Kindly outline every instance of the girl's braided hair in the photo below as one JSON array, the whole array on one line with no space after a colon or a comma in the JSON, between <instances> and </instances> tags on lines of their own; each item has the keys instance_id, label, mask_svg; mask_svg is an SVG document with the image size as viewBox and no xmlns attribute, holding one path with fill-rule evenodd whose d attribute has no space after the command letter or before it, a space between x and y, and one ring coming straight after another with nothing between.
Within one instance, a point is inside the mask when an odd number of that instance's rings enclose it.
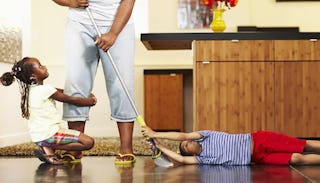
<instances>
[{"instance_id":1,"label":"girl's braided hair","mask_svg":"<svg viewBox=\"0 0 320 183\"><path fill-rule=\"evenodd\" d=\"M24 57L23 59L15 63L12 68L12 70L13 71L4 73L0 78L2 85L7 86L11 85L14 81L16 77L19 84L21 96L21 105L22 117L28 119L29 119L29 110L28 108L29 102L28 98L29 94L29 86L33 84L35 84L35 82L32 78L32 64L27 62L30 58L28 57Z\"/></svg>"}]
</instances>

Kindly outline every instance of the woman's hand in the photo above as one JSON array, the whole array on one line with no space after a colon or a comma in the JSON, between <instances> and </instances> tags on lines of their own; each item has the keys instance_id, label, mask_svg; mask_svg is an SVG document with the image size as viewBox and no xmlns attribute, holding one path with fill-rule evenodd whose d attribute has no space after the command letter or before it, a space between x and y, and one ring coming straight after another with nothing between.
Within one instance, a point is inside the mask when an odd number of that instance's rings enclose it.
<instances>
[{"instance_id":1,"label":"woman's hand","mask_svg":"<svg viewBox=\"0 0 320 183\"><path fill-rule=\"evenodd\" d=\"M53 0L56 4L67 7L74 8L84 8L89 6L89 0Z\"/></svg>"},{"instance_id":2,"label":"woman's hand","mask_svg":"<svg viewBox=\"0 0 320 183\"><path fill-rule=\"evenodd\" d=\"M74 8L84 8L89 6L89 0L70 0L69 3L70 1L69 7Z\"/></svg>"},{"instance_id":3,"label":"woman's hand","mask_svg":"<svg viewBox=\"0 0 320 183\"><path fill-rule=\"evenodd\" d=\"M95 42L98 47L106 52L114 43L117 37L118 36L110 32L107 33L103 34L102 33L101 37L98 37Z\"/></svg>"}]
</instances>

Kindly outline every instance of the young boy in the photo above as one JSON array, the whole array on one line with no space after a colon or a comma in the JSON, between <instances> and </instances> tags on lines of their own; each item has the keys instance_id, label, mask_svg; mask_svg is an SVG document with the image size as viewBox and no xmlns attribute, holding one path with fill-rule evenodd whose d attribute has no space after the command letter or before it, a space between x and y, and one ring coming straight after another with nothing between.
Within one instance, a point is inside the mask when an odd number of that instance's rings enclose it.
<instances>
[{"instance_id":1,"label":"young boy","mask_svg":"<svg viewBox=\"0 0 320 183\"><path fill-rule=\"evenodd\" d=\"M180 163L187 164L205 164L228 165L246 165L251 163L262 164L289 165L287 164L298 165L309 165L320 164L320 141L312 140L304 140L287 136L287 135L269 131L260 131L244 134L231 134L223 132L205 130L201 131L187 133L179 132L156 132L148 127L142 127L142 134L146 137L154 138L157 148L169 157ZM180 146L180 154L173 152L162 145L156 138L181 141ZM304 152L308 152L308 154L303 154Z\"/></svg>"}]
</instances>

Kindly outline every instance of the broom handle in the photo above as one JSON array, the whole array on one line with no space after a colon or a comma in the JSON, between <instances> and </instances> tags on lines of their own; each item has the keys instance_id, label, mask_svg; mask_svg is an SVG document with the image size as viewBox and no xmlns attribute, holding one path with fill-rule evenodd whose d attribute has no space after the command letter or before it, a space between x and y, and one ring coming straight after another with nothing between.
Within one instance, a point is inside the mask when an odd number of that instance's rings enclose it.
<instances>
[{"instance_id":1,"label":"broom handle","mask_svg":"<svg viewBox=\"0 0 320 183\"><path fill-rule=\"evenodd\" d=\"M128 90L125 84L113 59L111 55L109 50L106 51L108 52L106 52L109 58L115 72L120 82L123 89L124 89L125 93L128 98L133 109L136 115L136 119L140 126L146 126L146 124L143 118L139 113L135 104L131 96L130 95ZM161 151L157 148L155 143L153 139L149 137L146 137L146 141L147 139L152 145L151 150L152 148L153 155L152 153L153 159L156 159L160 157L161 155ZM85 8L90 19L99 37L101 37L101 33L93 17L90 9L88 8L90 7L87 7Z\"/></svg>"},{"instance_id":2,"label":"broom handle","mask_svg":"<svg viewBox=\"0 0 320 183\"><path fill-rule=\"evenodd\" d=\"M109 50L107 50L106 54L107 54L109 58L115 72L127 97L128 98L131 105L136 115L136 118L140 126L146 126L146 124L144 120L141 115L140 115L134 102L127 88L125 83L122 78L116 65L111 55ZM97 26L96 22L94 20L93 16L89 7L86 7L86 10L89 17L99 37L101 37L101 33L98 27Z\"/></svg>"}]
</instances>

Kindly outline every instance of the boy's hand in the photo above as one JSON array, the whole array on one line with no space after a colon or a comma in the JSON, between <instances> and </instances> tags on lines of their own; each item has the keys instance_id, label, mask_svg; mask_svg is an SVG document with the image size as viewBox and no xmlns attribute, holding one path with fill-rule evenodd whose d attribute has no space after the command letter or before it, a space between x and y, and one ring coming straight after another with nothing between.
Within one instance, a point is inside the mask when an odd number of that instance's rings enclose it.
<instances>
[{"instance_id":1,"label":"boy's hand","mask_svg":"<svg viewBox=\"0 0 320 183\"><path fill-rule=\"evenodd\" d=\"M157 138L153 138L153 140L155 144L157 147L161 145L161 144Z\"/></svg>"},{"instance_id":2,"label":"boy's hand","mask_svg":"<svg viewBox=\"0 0 320 183\"><path fill-rule=\"evenodd\" d=\"M151 139L154 141L156 147L161 146L161 144L158 139L154 138ZM152 148L153 146L152 142L147 140L144 142L149 146L147 147Z\"/></svg>"},{"instance_id":3,"label":"boy's hand","mask_svg":"<svg viewBox=\"0 0 320 183\"><path fill-rule=\"evenodd\" d=\"M147 126L143 126L142 128L141 126L141 131L144 137L148 137L153 138L155 137L156 132L152 130L152 129Z\"/></svg>"}]
</instances>

